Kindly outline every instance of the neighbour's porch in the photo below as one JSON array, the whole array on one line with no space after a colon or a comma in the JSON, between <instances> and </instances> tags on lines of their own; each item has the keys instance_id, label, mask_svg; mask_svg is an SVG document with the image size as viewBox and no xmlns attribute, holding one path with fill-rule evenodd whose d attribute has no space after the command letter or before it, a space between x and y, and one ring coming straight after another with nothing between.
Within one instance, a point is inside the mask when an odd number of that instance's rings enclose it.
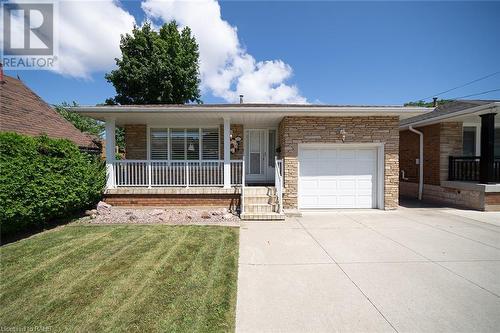
<instances>
[{"instance_id":1,"label":"neighbour's porch","mask_svg":"<svg viewBox=\"0 0 500 333\"><path fill-rule=\"evenodd\" d=\"M463 182L470 182L484 184L495 184L500 183L500 123L496 120L496 112L491 112L477 116L471 116L467 119L463 119L462 133L462 156L457 156L453 155L448 157L448 181Z\"/></svg>"}]
</instances>

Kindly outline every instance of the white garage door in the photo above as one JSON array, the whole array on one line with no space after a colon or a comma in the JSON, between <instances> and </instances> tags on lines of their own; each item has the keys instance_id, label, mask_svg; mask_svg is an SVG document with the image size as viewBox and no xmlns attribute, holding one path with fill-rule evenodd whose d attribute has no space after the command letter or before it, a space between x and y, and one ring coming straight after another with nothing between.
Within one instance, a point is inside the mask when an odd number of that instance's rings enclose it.
<instances>
[{"instance_id":1,"label":"white garage door","mask_svg":"<svg viewBox=\"0 0 500 333\"><path fill-rule=\"evenodd\" d=\"M301 148L299 155L299 206L304 209L321 208L376 208L377 166L377 148L324 148Z\"/></svg>"}]
</instances>

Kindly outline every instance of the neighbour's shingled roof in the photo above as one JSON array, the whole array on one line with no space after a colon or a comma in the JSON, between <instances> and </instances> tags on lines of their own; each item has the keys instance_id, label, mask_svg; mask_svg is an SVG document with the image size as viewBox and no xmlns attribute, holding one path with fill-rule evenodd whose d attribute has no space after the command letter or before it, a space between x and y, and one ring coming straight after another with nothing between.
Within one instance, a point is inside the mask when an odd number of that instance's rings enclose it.
<instances>
[{"instance_id":1,"label":"neighbour's shingled roof","mask_svg":"<svg viewBox=\"0 0 500 333\"><path fill-rule=\"evenodd\" d=\"M479 106L493 103L499 100L455 100L457 101L448 102L437 107L436 107L434 111L406 119L400 120L400 126L411 125L411 124L438 117L447 114L451 115L454 113Z\"/></svg>"},{"instance_id":2,"label":"neighbour's shingled roof","mask_svg":"<svg viewBox=\"0 0 500 333\"><path fill-rule=\"evenodd\" d=\"M64 138L70 140L80 147L98 148L91 135L83 133L66 120L30 89L20 80L4 75L4 80L0 84L0 131L11 132L32 136L36 136L44 134L52 138Z\"/></svg>"}]
</instances>

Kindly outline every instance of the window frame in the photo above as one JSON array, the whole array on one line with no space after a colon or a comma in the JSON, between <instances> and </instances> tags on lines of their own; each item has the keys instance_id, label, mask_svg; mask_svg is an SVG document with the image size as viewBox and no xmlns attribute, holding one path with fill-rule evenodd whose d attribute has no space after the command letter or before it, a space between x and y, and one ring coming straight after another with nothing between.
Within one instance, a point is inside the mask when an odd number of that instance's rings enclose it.
<instances>
[{"instance_id":1,"label":"window frame","mask_svg":"<svg viewBox=\"0 0 500 333\"><path fill-rule=\"evenodd\" d=\"M480 156L481 154L481 150L480 152L481 146L481 137L480 133L481 125L477 123L463 123L462 126L462 155L464 154L463 149L463 142L464 128L467 127L474 127L475 129L475 156Z\"/></svg>"},{"instance_id":2,"label":"window frame","mask_svg":"<svg viewBox=\"0 0 500 333\"><path fill-rule=\"evenodd\" d=\"M168 155L166 160L153 160L156 161L189 161L193 162L214 161L218 161L219 159L216 160L212 159L203 159L203 139L202 135L203 133L203 129L209 129L216 130L217 134L217 147L219 158L221 153L220 144L220 126L205 126L201 127L193 126L147 126L147 156L148 160L152 160L151 155L152 154L151 147L151 129L167 129L167 137ZM184 129L184 159L180 160L172 160L171 135L171 129ZM188 129L197 129L198 131L199 159L187 160L187 144L186 135Z\"/></svg>"}]
</instances>

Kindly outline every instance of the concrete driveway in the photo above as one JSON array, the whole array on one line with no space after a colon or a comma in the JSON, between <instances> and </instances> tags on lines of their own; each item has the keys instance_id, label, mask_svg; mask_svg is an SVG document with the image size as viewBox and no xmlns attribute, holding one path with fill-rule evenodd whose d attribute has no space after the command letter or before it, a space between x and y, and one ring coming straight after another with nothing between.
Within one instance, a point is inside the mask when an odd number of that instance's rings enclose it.
<instances>
[{"instance_id":1,"label":"concrete driveway","mask_svg":"<svg viewBox=\"0 0 500 333\"><path fill-rule=\"evenodd\" d=\"M244 223L240 233L240 249L236 327L238 332L329 332L333 331L364 332L392 331L403 332L500 332L500 214L448 209L415 209L401 208L397 211L370 210L304 214L302 218L291 218L284 222L260 222Z\"/></svg>"}]
</instances>

